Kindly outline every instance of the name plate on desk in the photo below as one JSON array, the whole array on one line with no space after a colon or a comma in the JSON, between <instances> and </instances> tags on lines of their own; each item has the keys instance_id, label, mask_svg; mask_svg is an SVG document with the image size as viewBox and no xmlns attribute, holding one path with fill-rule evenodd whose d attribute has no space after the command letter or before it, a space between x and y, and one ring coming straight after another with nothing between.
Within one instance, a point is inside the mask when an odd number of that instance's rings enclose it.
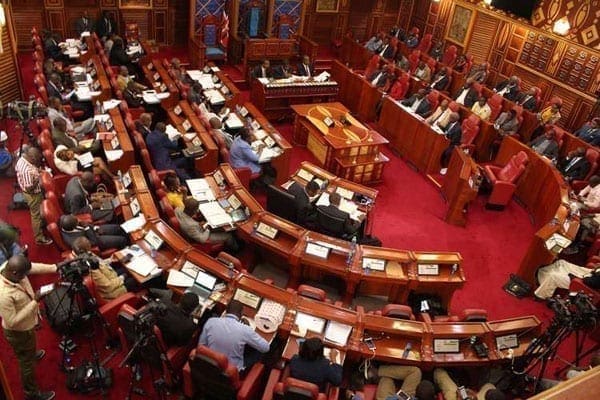
<instances>
[{"instance_id":1,"label":"name plate on desk","mask_svg":"<svg viewBox=\"0 0 600 400\"><path fill-rule=\"evenodd\" d=\"M115 136L111 139L110 144L111 142L111 147L112 149L116 149L118 148L120 144L117 136Z\"/></svg>"},{"instance_id":2,"label":"name plate on desk","mask_svg":"<svg viewBox=\"0 0 600 400\"><path fill-rule=\"evenodd\" d=\"M304 180L309 182L310 181L313 179L314 175L311 173L303 169L300 169L297 174L297 176Z\"/></svg>"},{"instance_id":3,"label":"name plate on desk","mask_svg":"<svg viewBox=\"0 0 600 400\"><path fill-rule=\"evenodd\" d=\"M191 125L190 121L186 119L186 120L183 121L182 126L186 132L190 129L192 125Z\"/></svg>"},{"instance_id":4,"label":"name plate on desk","mask_svg":"<svg viewBox=\"0 0 600 400\"><path fill-rule=\"evenodd\" d=\"M370 269L378 271L385 271L386 264L386 260L370 258L369 258L364 257L362 261L362 268L365 269Z\"/></svg>"},{"instance_id":5,"label":"name plate on desk","mask_svg":"<svg viewBox=\"0 0 600 400\"><path fill-rule=\"evenodd\" d=\"M418 264L418 272L417 270L418 275L427 275L432 276L439 275L439 265L437 264Z\"/></svg>"},{"instance_id":6,"label":"name plate on desk","mask_svg":"<svg viewBox=\"0 0 600 400\"><path fill-rule=\"evenodd\" d=\"M176 115L180 115L182 111L181 107L178 105L174 107L174 112Z\"/></svg>"},{"instance_id":7,"label":"name plate on desk","mask_svg":"<svg viewBox=\"0 0 600 400\"><path fill-rule=\"evenodd\" d=\"M157 81L160 79L160 75L157 71L156 73L154 73L153 78L156 82Z\"/></svg>"},{"instance_id":8,"label":"name plate on desk","mask_svg":"<svg viewBox=\"0 0 600 400\"><path fill-rule=\"evenodd\" d=\"M349 190L338 186L335 191L342 197L348 200L350 200L353 198L354 194L353 192Z\"/></svg>"},{"instance_id":9,"label":"name plate on desk","mask_svg":"<svg viewBox=\"0 0 600 400\"><path fill-rule=\"evenodd\" d=\"M98 81L94 81L94 83L92 85L93 90L96 91L100 88L100 82Z\"/></svg>"},{"instance_id":10,"label":"name plate on desk","mask_svg":"<svg viewBox=\"0 0 600 400\"><path fill-rule=\"evenodd\" d=\"M459 353L460 351L459 339L434 339L434 353Z\"/></svg>"},{"instance_id":11,"label":"name plate on desk","mask_svg":"<svg viewBox=\"0 0 600 400\"><path fill-rule=\"evenodd\" d=\"M218 186L224 184L224 178L221 172L222 171L217 170L213 175L213 177Z\"/></svg>"},{"instance_id":12,"label":"name plate on desk","mask_svg":"<svg viewBox=\"0 0 600 400\"><path fill-rule=\"evenodd\" d=\"M260 297L254 294L244 290L238 288L235 293L233 299L238 301L247 306L251 308L256 309L261 301Z\"/></svg>"},{"instance_id":13,"label":"name plate on desk","mask_svg":"<svg viewBox=\"0 0 600 400\"><path fill-rule=\"evenodd\" d=\"M278 232L279 231L275 228L262 222L260 222L257 227L257 232L271 239L275 238Z\"/></svg>"},{"instance_id":14,"label":"name plate on desk","mask_svg":"<svg viewBox=\"0 0 600 400\"><path fill-rule=\"evenodd\" d=\"M256 131L260 129L261 127L259 123L257 122L259 121L253 120L251 123L251 125L252 129Z\"/></svg>"},{"instance_id":15,"label":"name plate on desk","mask_svg":"<svg viewBox=\"0 0 600 400\"><path fill-rule=\"evenodd\" d=\"M161 92L165 92L167 91L167 87L165 83L162 83L159 88Z\"/></svg>"},{"instance_id":16,"label":"name plate on desk","mask_svg":"<svg viewBox=\"0 0 600 400\"><path fill-rule=\"evenodd\" d=\"M243 105L239 110L239 112L242 117L246 117L248 115L248 111Z\"/></svg>"},{"instance_id":17,"label":"name plate on desk","mask_svg":"<svg viewBox=\"0 0 600 400\"><path fill-rule=\"evenodd\" d=\"M305 252L308 254L324 259L327 259L330 251L331 249L328 247L322 246L318 244L309 242L310 243L307 243Z\"/></svg>"},{"instance_id":18,"label":"name plate on desk","mask_svg":"<svg viewBox=\"0 0 600 400\"><path fill-rule=\"evenodd\" d=\"M122 175L122 184L124 188L128 188L131 185L132 181L131 177L128 171L126 173Z\"/></svg>"},{"instance_id":19,"label":"name plate on desk","mask_svg":"<svg viewBox=\"0 0 600 400\"><path fill-rule=\"evenodd\" d=\"M498 350L502 350L506 349L515 348L519 346L519 342L518 337L516 334L509 334L511 335L500 336L496 337L496 341L497 347Z\"/></svg>"},{"instance_id":20,"label":"name plate on desk","mask_svg":"<svg viewBox=\"0 0 600 400\"><path fill-rule=\"evenodd\" d=\"M111 130L112 129L114 125L112 120L110 117L108 120L107 118L105 125L107 130Z\"/></svg>"},{"instance_id":21,"label":"name plate on desk","mask_svg":"<svg viewBox=\"0 0 600 400\"><path fill-rule=\"evenodd\" d=\"M193 146L202 146L202 142L198 136L197 136L193 138L191 142Z\"/></svg>"},{"instance_id":22,"label":"name plate on desk","mask_svg":"<svg viewBox=\"0 0 600 400\"><path fill-rule=\"evenodd\" d=\"M227 199L228 202L230 206L234 209L238 209L241 205L242 204L235 194L231 194Z\"/></svg>"},{"instance_id":23,"label":"name plate on desk","mask_svg":"<svg viewBox=\"0 0 600 400\"><path fill-rule=\"evenodd\" d=\"M130 202L130 208L132 213L134 217L138 215L141 209L139 202L137 198L138 197L133 197L131 201Z\"/></svg>"},{"instance_id":24,"label":"name plate on desk","mask_svg":"<svg viewBox=\"0 0 600 400\"><path fill-rule=\"evenodd\" d=\"M162 238L156 234L153 230L149 230L145 236L144 235L144 239L149 245L152 249L157 250L162 246L163 242L164 242Z\"/></svg>"}]
</instances>

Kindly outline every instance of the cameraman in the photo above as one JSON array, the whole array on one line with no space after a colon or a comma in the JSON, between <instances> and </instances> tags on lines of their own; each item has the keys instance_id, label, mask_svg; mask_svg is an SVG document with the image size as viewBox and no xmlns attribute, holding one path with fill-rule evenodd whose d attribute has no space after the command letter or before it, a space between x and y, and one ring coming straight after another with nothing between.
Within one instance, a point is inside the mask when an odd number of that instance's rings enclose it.
<instances>
[{"instance_id":1,"label":"cameraman","mask_svg":"<svg viewBox=\"0 0 600 400\"><path fill-rule=\"evenodd\" d=\"M156 323L162 334L166 344L170 347L173 346L185 346L191 343L193 336L198 331L198 326L192 319L191 314L199 304L199 299L197 295L193 293L184 293L180 300L179 304L175 304L169 300L162 301L166 306L165 312L158 316Z\"/></svg>"},{"instance_id":2,"label":"cameraman","mask_svg":"<svg viewBox=\"0 0 600 400\"><path fill-rule=\"evenodd\" d=\"M38 291L34 292L27 275L31 273L56 273L56 265L33 264L23 255L13 255L0 268L0 313L4 335L14 351L19 364L21 379L26 400L51 400L56 396L53 391L41 392L37 386L34 369L36 362L43 358L45 354L45 350L36 350L36 342L35 329L40 325L38 301L44 296Z\"/></svg>"},{"instance_id":3,"label":"cameraman","mask_svg":"<svg viewBox=\"0 0 600 400\"><path fill-rule=\"evenodd\" d=\"M133 291L137 286L134 279L126 275L125 273L119 274L109 265L91 252L91 242L85 237L78 237L73 243L73 252L76 257L88 257L98 262L91 263L90 271L90 275L94 283L98 296L107 301L114 299L126 293L129 289Z\"/></svg>"}]
</instances>

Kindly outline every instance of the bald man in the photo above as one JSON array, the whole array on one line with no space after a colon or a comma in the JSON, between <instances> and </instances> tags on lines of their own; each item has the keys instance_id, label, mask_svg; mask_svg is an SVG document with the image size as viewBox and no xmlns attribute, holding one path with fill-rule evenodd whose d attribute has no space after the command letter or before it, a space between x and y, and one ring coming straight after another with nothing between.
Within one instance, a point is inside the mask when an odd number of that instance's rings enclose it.
<instances>
[{"instance_id":1,"label":"bald man","mask_svg":"<svg viewBox=\"0 0 600 400\"><path fill-rule=\"evenodd\" d=\"M45 350L36 350L36 342L35 329L39 323L39 300L44 296L38 291L34 291L27 276L31 273L56 273L56 265L38 264L33 264L22 254L10 257L1 267L0 280L0 315L2 319L2 325L5 338L12 348L18 361L25 400L52 400L55 396L54 391L44 392L40 391L36 381L34 368L37 361L43 358L45 354Z\"/></svg>"}]
</instances>

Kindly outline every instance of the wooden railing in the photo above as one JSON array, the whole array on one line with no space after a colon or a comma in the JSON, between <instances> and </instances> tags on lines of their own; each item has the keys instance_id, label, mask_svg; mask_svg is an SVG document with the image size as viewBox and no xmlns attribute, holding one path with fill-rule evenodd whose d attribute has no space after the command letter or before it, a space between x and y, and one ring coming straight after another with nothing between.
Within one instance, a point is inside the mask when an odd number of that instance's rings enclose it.
<instances>
[{"instance_id":1,"label":"wooden railing","mask_svg":"<svg viewBox=\"0 0 600 400\"><path fill-rule=\"evenodd\" d=\"M300 56L307 55L310 57L311 62L314 62L317 57L318 51L318 44L304 35L297 35L296 37L298 44L299 52Z\"/></svg>"}]
</instances>

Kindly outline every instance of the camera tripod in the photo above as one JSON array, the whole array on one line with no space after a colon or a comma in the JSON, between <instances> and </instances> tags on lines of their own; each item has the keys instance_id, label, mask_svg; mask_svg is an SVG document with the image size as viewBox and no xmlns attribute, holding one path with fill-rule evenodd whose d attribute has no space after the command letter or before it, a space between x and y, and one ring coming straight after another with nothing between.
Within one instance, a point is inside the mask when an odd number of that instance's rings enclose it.
<instances>
[{"instance_id":1,"label":"camera tripod","mask_svg":"<svg viewBox=\"0 0 600 400\"><path fill-rule=\"evenodd\" d=\"M83 277L80 276L75 279L66 285L66 290L60 298L54 311L55 315L58 310L63 309L62 304L69 299L65 331L59 346L62 352L60 367L64 372L74 369L70 364L70 355L76 348L71 337L77 328L86 325L87 331L83 334L88 340L92 360L91 364L100 375L101 368L104 363L100 363L100 356L94 338L96 324L100 324L110 342L111 337L108 325L100 313L96 302L83 283ZM106 388L104 385L100 385L101 396L108 399ZM78 309L80 315L74 315Z\"/></svg>"},{"instance_id":2,"label":"camera tripod","mask_svg":"<svg viewBox=\"0 0 600 400\"><path fill-rule=\"evenodd\" d=\"M134 384L142 379L143 369L144 363L150 372L150 377L155 393L160 400L164 400L169 393L167 382L164 377L159 374L159 378L155 379L154 369L157 362L161 365L166 365L171 378L176 376L169 361L163 349L162 349L154 332L152 331L153 327L147 327L144 329L138 330L136 325L136 338L130 350L119 365L120 368L127 364L131 366L131 376L130 383L126 400L130 400L134 394L143 397L149 397L148 393L142 388ZM158 355L158 361L156 358L152 359L152 355Z\"/></svg>"}]
</instances>

